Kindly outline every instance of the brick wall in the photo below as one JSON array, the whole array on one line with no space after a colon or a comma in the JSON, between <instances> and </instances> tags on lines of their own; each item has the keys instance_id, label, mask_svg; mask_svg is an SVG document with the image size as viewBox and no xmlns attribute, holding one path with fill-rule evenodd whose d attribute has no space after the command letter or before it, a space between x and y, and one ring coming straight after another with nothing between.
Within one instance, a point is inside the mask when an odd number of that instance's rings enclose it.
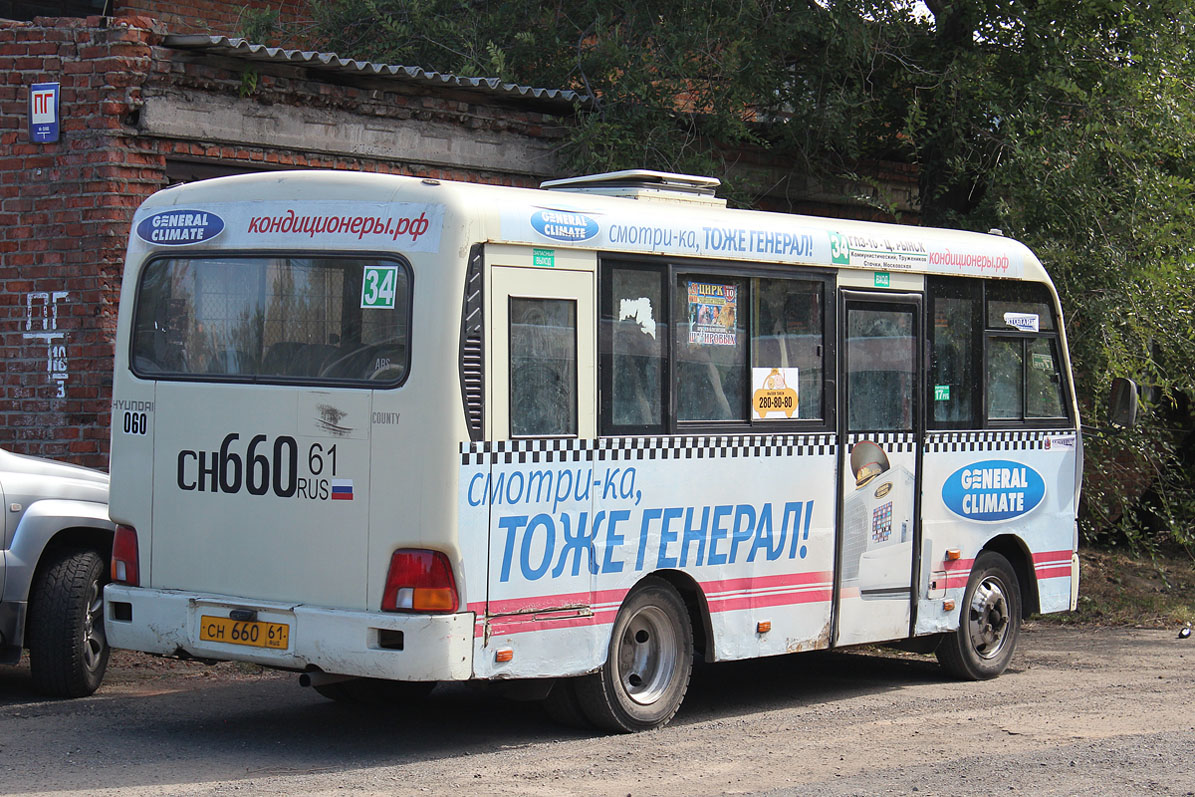
<instances>
[{"instance_id":1,"label":"brick wall","mask_svg":"<svg viewBox=\"0 0 1195 797\"><path fill-rule=\"evenodd\" d=\"M159 185L152 158L129 136L126 118L138 105L140 85L151 64L149 23L115 22L107 28L94 19L59 21L52 25L0 22L0 170L0 321L5 369L0 395L0 444L21 452L52 456L101 467L106 465L110 376L122 247L133 208ZM51 144L31 144L27 128L29 85L38 82L61 82L61 140Z\"/></svg>"},{"instance_id":2,"label":"brick wall","mask_svg":"<svg viewBox=\"0 0 1195 797\"><path fill-rule=\"evenodd\" d=\"M296 47L303 46L302 35L310 26L311 22L306 0L237 0L233 3L226 0L192 0L186 3L163 0L114 0L112 8L116 16L146 16L160 20L171 33L233 36L241 36L245 9L257 11L269 10L279 12L278 21L287 38L261 42L273 46Z\"/></svg>"}]
</instances>

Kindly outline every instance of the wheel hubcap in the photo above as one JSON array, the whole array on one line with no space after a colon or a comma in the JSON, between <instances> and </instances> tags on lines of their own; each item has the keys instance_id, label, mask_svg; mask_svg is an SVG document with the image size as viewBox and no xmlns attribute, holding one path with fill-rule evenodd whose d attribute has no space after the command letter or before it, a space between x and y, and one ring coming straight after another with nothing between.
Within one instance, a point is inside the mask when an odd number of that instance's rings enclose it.
<instances>
[{"instance_id":1,"label":"wheel hubcap","mask_svg":"<svg viewBox=\"0 0 1195 797\"><path fill-rule=\"evenodd\" d=\"M997 577L989 576L980 583L973 594L969 610L968 630L973 649L981 658L991 659L999 655L1007 640L1010 623L1009 609L1004 585Z\"/></svg>"},{"instance_id":2,"label":"wheel hubcap","mask_svg":"<svg viewBox=\"0 0 1195 797\"><path fill-rule=\"evenodd\" d=\"M666 691L676 670L678 655L679 638L666 613L655 607L649 606L641 609L631 618L624 629L618 650L618 676L622 689L631 700L641 705L649 705L659 700Z\"/></svg>"},{"instance_id":3,"label":"wheel hubcap","mask_svg":"<svg viewBox=\"0 0 1195 797\"><path fill-rule=\"evenodd\" d=\"M84 663L88 670L95 670L99 665L106 643L103 627L103 611L102 592L99 582L95 581L91 585L88 601L88 605L83 624L83 657Z\"/></svg>"}]
</instances>

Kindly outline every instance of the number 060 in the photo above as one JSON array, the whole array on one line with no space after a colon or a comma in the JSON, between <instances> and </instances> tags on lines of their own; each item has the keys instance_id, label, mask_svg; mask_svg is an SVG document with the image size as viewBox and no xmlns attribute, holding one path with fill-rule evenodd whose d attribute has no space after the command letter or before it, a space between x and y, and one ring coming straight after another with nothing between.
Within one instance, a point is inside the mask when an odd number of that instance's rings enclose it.
<instances>
[{"instance_id":1,"label":"number 060","mask_svg":"<svg viewBox=\"0 0 1195 797\"><path fill-rule=\"evenodd\" d=\"M124 434L143 435L147 434L148 428L148 418L146 413L127 411L123 413L123 430Z\"/></svg>"}]
</instances>

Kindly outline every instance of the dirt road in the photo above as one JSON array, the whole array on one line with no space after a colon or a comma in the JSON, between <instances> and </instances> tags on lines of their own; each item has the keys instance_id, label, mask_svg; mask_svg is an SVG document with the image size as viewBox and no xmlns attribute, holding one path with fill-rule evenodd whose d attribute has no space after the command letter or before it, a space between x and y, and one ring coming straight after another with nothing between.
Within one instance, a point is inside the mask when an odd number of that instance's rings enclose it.
<instances>
[{"instance_id":1,"label":"dirt road","mask_svg":"<svg viewBox=\"0 0 1195 797\"><path fill-rule=\"evenodd\" d=\"M105 686L93 698L51 703L33 696L25 668L0 668L0 792L147 795L287 794L524 795L919 794L1195 795L1195 640L1178 640L1170 631L1110 630L1029 625L1009 673L980 685L944 680L931 658L863 652L807 655L699 668L682 710L668 728L634 736L601 736L553 726L534 705L509 702L478 686L440 687L425 704L412 708L361 708L335 704L297 686L296 677L241 667L166 663L132 654L118 655Z\"/></svg>"}]
</instances>

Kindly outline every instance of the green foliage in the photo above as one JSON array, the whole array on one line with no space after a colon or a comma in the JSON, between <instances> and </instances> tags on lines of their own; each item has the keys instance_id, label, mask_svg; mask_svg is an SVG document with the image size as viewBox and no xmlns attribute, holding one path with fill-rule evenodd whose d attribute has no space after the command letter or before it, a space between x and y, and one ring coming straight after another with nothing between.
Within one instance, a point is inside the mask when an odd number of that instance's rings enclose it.
<instances>
[{"instance_id":1,"label":"green foliage","mask_svg":"<svg viewBox=\"0 0 1195 797\"><path fill-rule=\"evenodd\" d=\"M1138 549L1166 545L1195 549L1195 485L1191 477L1192 436L1188 398L1195 395L1195 320L1195 267L1191 264L1195 243L1195 154L1190 137L1195 117L1191 91L1195 84L1188 35L1195 18L1183 4L1159 5L1125 14L1123 5L1102 3L1071 10L1065 38L1037 41L1032 48L1035 72L1010 97L1016 103L1000 110L1001 125L993 141L994 166L981 171L984 195L960 220L980 228L989 221L1030 244L1051 272L1068 314L1068 333L1078 392L1093 414L1100 412L1112 375L1128 375L1147 386L1147 415L1141 428L1117 438L1089 441L1085 533L1089 538L1122 539ZM1044 28L1051 16L1026 22L1026 30ZM1057 18L1063 9L1046 7L1046 13Z\"/></svg>"},{"instance_id":2,"label":"green foliage","mask_svg":"<svg viewBox=\"0 0 1195 797\"><path fill-rule=\"evenodd\" d=\"M848 85L839 79L806 84L797 61L808 58L822 62L835 53L845 56L849 43L836 29L817 23L832 13L815 4L791 6L769 2L667 0L651 3L579 1L567 4L434 0L334 0L312 7L326 46L346 55L470 76L487 76L530 85L573 89L592 100L578 107L577 123L563 151L562 168L576 173L635 167L726 175L726 148L771 146L790 139L825 152L834 152L844 126L836 123L816 125L809 97L822 101L839 119L847 119L856 100L834 96ZM777 120L776 125L761 125L760 120ZM751 199L731 185L744 201Z\"/></svg>"},{"instance_id":3,"label":"green foliage","mask_svg":"<svg viewBox=\"0 0 1195 797\"><path fill-rule=\"evenodd\" d=\"M280 12L272 9L254 9L246 6L241 8L239 19L239 32L241 37L254 44L265 44L280 31ZM253 68L246 68L241 74L240 97L248 97L257 93L259 81L259 72Z\"/></svg>"},{"instance_id":4,"label":"green foliage","mask_svg":"<svg viewBox=\"0 0 1195 797\"><path fill-rule=\"evenodd\" d=\"M239 96L243 98L252 96L257 93L259 81L259 73L256 69L246 68L241 74Z\"/></svg>"},{"instance_id":5,"label":"green foliage","mask_svg":"<svg viewBox=\"0 0 1195 797\"><path fill-rule=\"evenodd\" d=\"M1062 296L1078 392L1087 415L1099 415L1111 375L1131 376L1150 388L1143 428L1117 438L1090 441L1085 531L1090 537L1116 535L1134 545L1191 544L1195 526L1195 440L1188 398L1195 395L1195 200L1195 63L1189 42L1195 15L1188 2L949 0L810 0L705 0L527 2L512 0L330 0L312 5L323 46L344 55L539 86L573 89L593 99L578 106L575 125L563 147L561 169L576 173L643 167L720 176L733 202L750 203L757 191L733 167L738 153L760 151L797 171L826 176L850 175L862 159L896 159L918 165L922 222L980 230L999 227L1029 244L1048 267ZM1141 501L1121 500L1126 485L1142 495Z\"/></svg>"},{"instance_id":6,"label":"green foliage","mask_svg":"<svg viewBox=\"0 0 1195 797\"><path fill-rule=\"evenodd\" d=\"M246 6L241 9L239 20L239 31L241 36L252 43L265 44L280 31L280 14L278 10L272 9L256 9Z\"/></svg>"}]
</instances>

